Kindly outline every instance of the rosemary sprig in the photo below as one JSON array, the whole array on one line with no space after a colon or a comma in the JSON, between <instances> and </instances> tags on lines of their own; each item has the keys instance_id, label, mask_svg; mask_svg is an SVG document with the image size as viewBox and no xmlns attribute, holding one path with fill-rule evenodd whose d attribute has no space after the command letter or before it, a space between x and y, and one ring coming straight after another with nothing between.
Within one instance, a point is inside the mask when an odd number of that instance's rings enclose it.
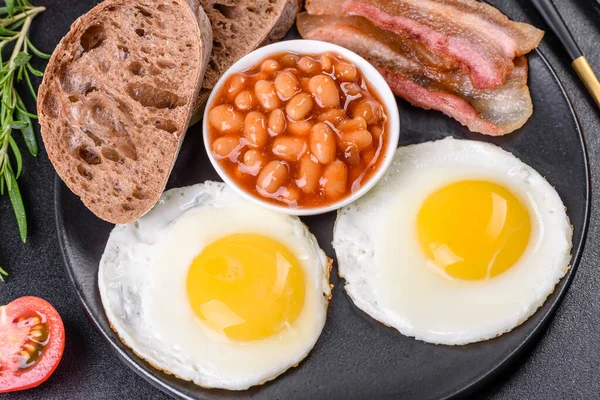
<instances>
[{"instance_id":1,"label":"rosemary sprig","mask_svg":"<svg viewBox=\"0 0 600 400\"><path fill-rule=\"evenodd\" d=\"M21 97L15 85L24 81L32 97L37 100L37 95L32 83L31 76L43 76L42 72L34 68L30 62L33 56L48 60L51 56L42 52L33 45L28 36L33 19L40 13L44 11L45 7L35 7L27 0L4 0L5 5L0 8L0 194L7 192L15 214L20 234L21 240L26 243L27 233L27 222L25 210L17 181L22 171L22 156L16 140L13 133L20 130L22 139L30 154L35 157L38 153L38 148L32 122L38 116L28 112ZM6 273L0 268L0 281ZM9 58L5 61L5 53L10 54Z\"/></svg>"}]
</instances>

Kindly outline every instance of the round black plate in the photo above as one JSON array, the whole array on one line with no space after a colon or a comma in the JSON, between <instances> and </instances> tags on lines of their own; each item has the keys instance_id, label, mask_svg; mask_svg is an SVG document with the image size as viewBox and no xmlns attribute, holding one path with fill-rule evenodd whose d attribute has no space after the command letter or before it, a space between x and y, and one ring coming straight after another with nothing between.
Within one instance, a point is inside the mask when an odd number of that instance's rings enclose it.
<instances>
[{"instance_id":1,"label":"round black plate","mask_svg":"<svg viewBox=\"0 0 600 400\"><path fill-rule=\"evenodd\" d=\"M346 294L334 267L332 282L335 286L325 328L316 346L306 360L274 381L244 392L204 389L156 370L125 347L109 326L100 300L97 283L98 264L112 226L96 218L57 177L55 187L56 222L67 271L86 310L94 323L128 366L158 388L176 397L192 399L255 398L265 399L306 398L374 398L439 399L469 393L493 377L532 342L550 319L572 279L583 248L589 213L590 180L585 145L577 119L558 79L540 52L530 54L530 87L534 105L534 115L521 130L504 137L493 138L471 133L457 123L438 112L421 110L399 101L401 116L401 145L440 139L447 136L492 142L511 152L541 173L557 190L568 209L568 214L574 227L572 268L559 284L553 294L533 317L511 332L493 340L459 347L433 345L402 336L396 331L378 323L356 308ZM219 180L208 159L202 143L201 125L197 124L189 130L168 185L174 187L189 185L209 180ZM327 254L332 257L332 230L335 213L303 218Z\"/></svg>"}]
</instances>

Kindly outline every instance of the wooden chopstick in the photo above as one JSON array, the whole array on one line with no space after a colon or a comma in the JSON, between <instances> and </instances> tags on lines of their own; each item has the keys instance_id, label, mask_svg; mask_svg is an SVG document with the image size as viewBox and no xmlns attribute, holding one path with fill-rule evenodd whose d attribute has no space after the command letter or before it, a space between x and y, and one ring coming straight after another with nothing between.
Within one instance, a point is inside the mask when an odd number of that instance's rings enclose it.
<instances>
[{"instance_id":1,"label":"wooden chopstick","mask_svg":"<svg viewBox=\"0 0 600 400\"><path fill-rule=\"evenodd\" d=\"M565 48L570 57L572 66L600 109L600 83L593 70L578 46L567 26L554 5L551 0L530 0L553 32L559 39Z\"/></svg>"}]
</instances>

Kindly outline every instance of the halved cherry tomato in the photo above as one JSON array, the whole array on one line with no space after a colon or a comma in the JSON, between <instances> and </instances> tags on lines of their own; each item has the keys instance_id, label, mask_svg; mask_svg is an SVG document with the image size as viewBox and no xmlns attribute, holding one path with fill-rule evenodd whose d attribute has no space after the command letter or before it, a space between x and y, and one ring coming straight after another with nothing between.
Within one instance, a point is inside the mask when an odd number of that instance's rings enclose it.
<instances>
[{"instance_id":1,"label":"halved cherry tomato","mask_svg":"<svg viewBox=\"0 0 600 400\"><path fill-rule=\"evenodd\" d=\"M60 316L53 306L43 299L28 296L19 298L5 306L0 306L0 393L23 390L38 386L49 378L59 364L63 354L65 339L64 325Z\"/></svg>"}]
</instances>

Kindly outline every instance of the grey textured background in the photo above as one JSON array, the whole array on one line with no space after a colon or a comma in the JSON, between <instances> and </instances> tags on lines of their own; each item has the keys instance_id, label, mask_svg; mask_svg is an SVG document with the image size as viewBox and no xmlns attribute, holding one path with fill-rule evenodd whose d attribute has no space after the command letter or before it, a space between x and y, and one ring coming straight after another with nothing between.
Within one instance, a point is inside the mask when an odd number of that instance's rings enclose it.
<instances>
[{"instance_id":1,"label":"grey textured background","mask_svg":"<svg viewBox=\"0 0 600 400\"><path fill-rule=\"evenodd\" d=\"M0 304L6 304L18 296L33 295L43 297L53 303L65 321L67 344L62 362L50 380L37 389L2 396L7 399L161 399L167 397L148 384L120 362L87 319L65 274L56 235L53 204L53 188L54 172L43 149L37 158L24 157L25 172L20 183L29 218L30 234L27 245L20 243L8 198L0 197L0 225L3 235L0 245L0 263L10 271L9 282L0 285ZM585 134L591 161L593 194L592 217L586 249L572 285L545 334L535 346L510 367L509 371L475 396L485 399L591 399L600 397L600 251L597 245L600 234L600 196L594 196L600 189L600 113L570 67L565 53L551 32L547 32L541 48L556 71L573 103ZM600 9L595 0L557 1L556 4L587 58L600 76ZM37 4L48 6L48 11L36 20L31 37L42 50L51 51L76 17L91 8L97 1L72 0L68 1L32 0ZM547 29L528 1L498 0L490 1L514 19L531 23L543 29Z\"/></svg>"}]
</instances>

